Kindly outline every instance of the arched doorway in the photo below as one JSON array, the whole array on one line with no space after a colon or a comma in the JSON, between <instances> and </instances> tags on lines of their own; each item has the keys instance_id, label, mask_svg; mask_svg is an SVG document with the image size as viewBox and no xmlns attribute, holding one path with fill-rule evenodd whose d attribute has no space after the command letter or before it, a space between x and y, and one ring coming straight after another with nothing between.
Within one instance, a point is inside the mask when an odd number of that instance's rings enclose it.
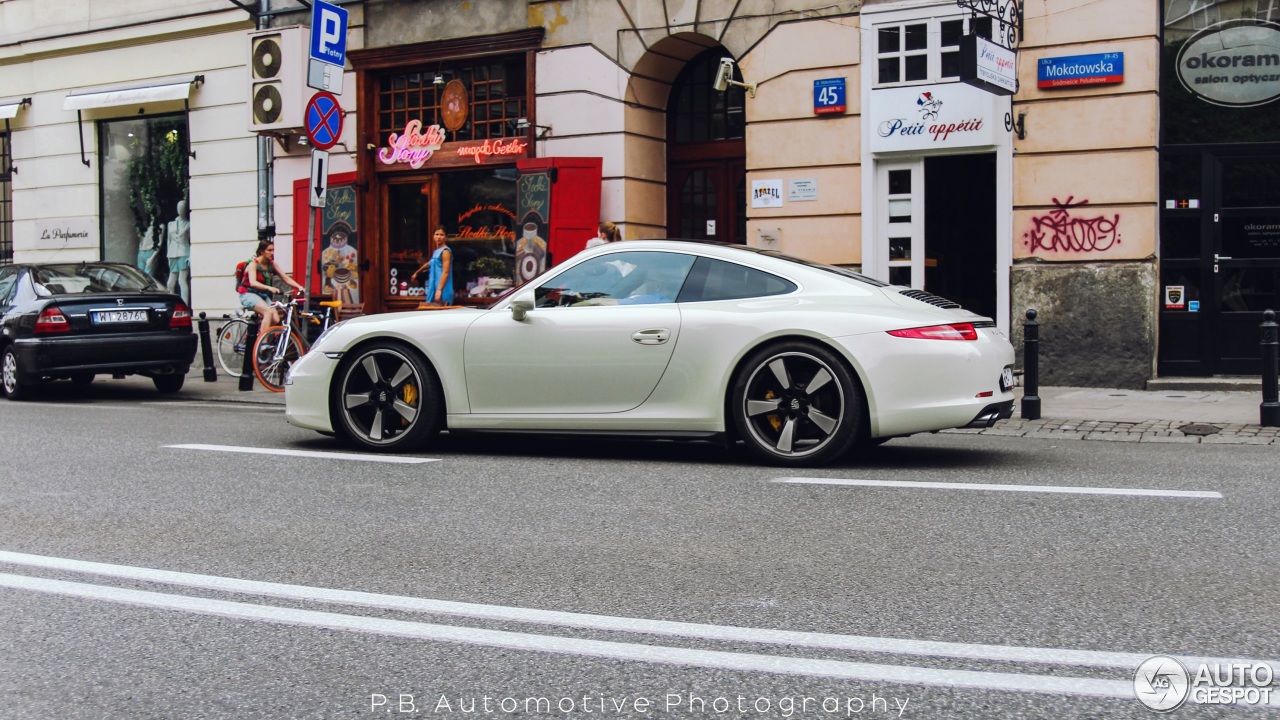
<instances>
[{"instance_id":1,"label":"arched doorway","mask_svg":"<svg viewBox=\"0 0 1280 720\"><path fill-rule=\"evenodd\" d=\"M721 57L732 57L721 45L704 51L690 60L673 84L667 111L667 230L669 237L716 240L741 244L746 243L745 130L745 91L733 86L722 92L712 88ZM741 76L735 64L733 77L741 82Z\"/></svg>"}]
</instances>

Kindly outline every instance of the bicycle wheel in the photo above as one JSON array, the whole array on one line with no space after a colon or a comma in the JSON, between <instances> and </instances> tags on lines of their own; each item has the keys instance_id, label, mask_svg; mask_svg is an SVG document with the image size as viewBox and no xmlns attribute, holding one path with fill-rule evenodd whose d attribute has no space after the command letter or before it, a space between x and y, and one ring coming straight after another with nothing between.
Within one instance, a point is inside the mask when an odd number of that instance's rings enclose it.
<instances>
[{"instance_id":1,"label":"bicycle wheel","mask_svg":"<svg viewBox=\"0 0 1280 720\"><path fill-rule=\"evenodd\" d=\"M295 333L290 332L286 335L282 326L273 326L260 333L254 348L253 363L256 377L267 389L276 392L284 392L284 381L289 368L303 353L304 344Z\"/></svg>"},{"instance_id":2,"label":"bicycle wheel","mask_svg":"<svg viewBox=\"0 0 1280 720\"><path fill-rule=\"evenodd\" d=\"M243 368L245 348L245 338L249 324L244 318L235 318L223 324L218 331L217 349L220 365L227 374L234 377L239 377Z\"/></svg>"}]
</instances>

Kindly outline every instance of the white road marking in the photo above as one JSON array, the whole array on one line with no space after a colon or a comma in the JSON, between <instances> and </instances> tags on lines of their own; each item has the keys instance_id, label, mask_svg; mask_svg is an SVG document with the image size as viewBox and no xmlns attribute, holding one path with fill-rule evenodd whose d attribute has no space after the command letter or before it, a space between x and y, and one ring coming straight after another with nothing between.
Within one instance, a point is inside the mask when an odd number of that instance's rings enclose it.
<instances>
[{"instance_id":1,"label":"white road marking","mask_svg":"<svg viewBox=\"0 0 1280 720\"><path fill-rule=\"evenodd\" d=\"M786 477L772 480L777 483L796 484L811 484L919 489L971 490L986 491L1031 492L1096 495L1108 495L1209 499L1223 499L1223 494L1213 491L1187 491L1154 489L1054 486L909 481L900 481L824 478Z\"/></svg>"},{"instance_id":2,"label":"white road marking","mask_svg":"<svg viewBox=\"0 0 1280 720\"><path fill-rule=\"evenodd\" d=\"M94 409L136 411L142 409L132 405L110 405L86 402L71 402L67 403L45 402L19 402L15 403L8 403L3 407L10 408L36 408L40 409L59 408L79 410L84 409Z\"/></svg>"},{"instance_id":3,"label":"white road marking","mask_svg":"<svg viewBox=\"0 0 1280 720\"><path fill-rule=\"evenodd\" d=\"M438 459L413 457L350 453L310 451L239 446L228 446L204 444L180 444L163 446L167 448L253 454L274 455L339 460L348 460L400 464L417 464L440 461Z\"/></svg>"},{"instance_id":4,"label":"white road marking","mask_svg":"<svg viewBox=\"0 0 1280 720\"><path fill-rule=\"evenodd\" d=\"M1131 672L1151 656L1168 652L1137 653L989 645L817 633L630 618L427 599L238 579L0 551L0 563L218 591L323 603L521 623L743 643L769 644L848 651L1086 667L1121 668ZM1246 659L1174 655L1186 664L1254 662ZM1280 675L1280 660L1266 661Z\"/></svg>"},{"instance_id":5,"label":"white road marking","mask_svg":"<svg viewBox=\"0 0 1280 720\"><path fill-rule=\"evenodd\" d=\"M1132 699L1134 693L1132 680L1110 680L927 668L694 649L551 636L376 618L174 595L0 573L0 586L14 589L245 620L519 650L610 659L742 671L892 683Z\"/></svg>"},{"instance_id":6,"label":"white road marking","mask_svg":"<svg viewBox=\"0 0 1280 720\"><path fill-rule=\"evenodd\" d=\"M195 407L205 407L223 409L283 412L285 407L268 403L196 401L143 401L144 405L156 405L182 408Z\"/></svg>"}]
</instances>

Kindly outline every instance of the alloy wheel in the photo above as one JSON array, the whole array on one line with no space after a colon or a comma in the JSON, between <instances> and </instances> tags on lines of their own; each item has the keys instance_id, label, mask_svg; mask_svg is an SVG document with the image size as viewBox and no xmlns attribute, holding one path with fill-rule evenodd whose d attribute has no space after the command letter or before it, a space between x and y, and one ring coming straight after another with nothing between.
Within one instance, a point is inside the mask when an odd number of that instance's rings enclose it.
<instances>
[{"instance_id":1,"label":"alloy wheel","mask_svg":"<svg viewBox=\"0 0 1280 720\"><path fill-rule=\"evenodd\" d=\"M854 380L840 363L828 350L805 344L795 344L757 353L747 365L747 370L736 385L736 418L740 433L753 451L771 461L780 464L804 465L817 464L843 453L856 437L861 411Z\"/></svg>"},{"instance_id":2,"label":"alloy wheel","mask_svg":"<svg viewBox=\"0 0 1280 720\"><path fill-rule=\"evenodd\" d=\"M436 410L434 403L435 393L426 369L421 363L398 348L389 346L365 349L339 375L340 382L336 399L342 426L354 441L371 449L394 450L409 449L434 431Z\"/></svg>"}]
</instances>

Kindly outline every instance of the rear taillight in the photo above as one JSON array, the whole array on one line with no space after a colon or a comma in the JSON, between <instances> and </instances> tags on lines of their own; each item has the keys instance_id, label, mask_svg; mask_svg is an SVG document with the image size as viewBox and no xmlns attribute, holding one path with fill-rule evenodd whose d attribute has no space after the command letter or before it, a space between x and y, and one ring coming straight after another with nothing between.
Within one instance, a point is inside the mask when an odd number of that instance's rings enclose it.
<instances>
[{"instance_id":1,"label":"rear taillight","mask_svg":"<svg viewBox=\"0 0 1280 720\"><path fill-rule=\"evenodd\" d=\"M182 303L178 303L175 307L170 320L169 326L171 329L188 328L192 328L192 316L189 307Z\"/></svg>"},{"instance_id":2,"label":"rear taillight","mask_svg":"<svg viewBox=\"0 0 1280 720\"><path fill-rule=\"evenodd\" d=\"M34 332L38 334L55 333L65 333L70 331L70 327L66 316L56 307L47 307L41 313L36 320L34 328Z\"/></svg>"},{"instance_id":3,"label":"rear taillight","mask_svg":"<svg viewBox=\"0 0 1280 720\"><path fill-rule=\"evenodd\" d=\"M916 339L974 341L978 339L978 335L972 324L966 323L958 323L888 331L889 334L898 337Z\"/></svg>"}]
</instances>

